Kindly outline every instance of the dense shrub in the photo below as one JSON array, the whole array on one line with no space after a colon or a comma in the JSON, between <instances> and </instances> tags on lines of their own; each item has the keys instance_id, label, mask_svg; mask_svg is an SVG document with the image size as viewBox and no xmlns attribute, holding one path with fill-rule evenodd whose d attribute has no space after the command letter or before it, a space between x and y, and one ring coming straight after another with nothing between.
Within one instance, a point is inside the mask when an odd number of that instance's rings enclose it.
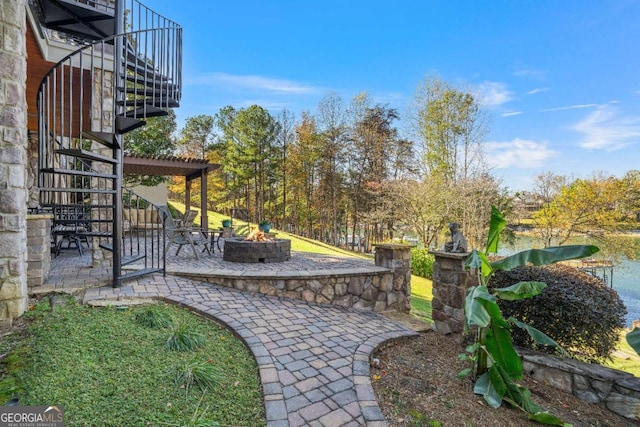
<instances>
[{"instance_id":1,"label":"dense shrub","mask_svg":"<svg viewBox=\"0 0 640 427\"><path fill-rule=\"evenodd\" d=\"M599 279L570 267L558 264L545 267L519 267L507 272L499 271L492 280L491 287L505 287L521 281L542 281L548 285L539 296L521 301L498 301L506 318L512 316L544 332L577 357L584 360L601 362L609 358L619 339L620 328L624 328L626 308L615 290L608 287ZM514 344L552 353L553 349L536 347L526 332L515 327L513 334Z\"/></svg>"},{"instance_id":2,"label":"dense shrub","mask_svg":"<svg viewBox=\"0 0 640 427\"><path fill-rule=\"evenodd\" d=\"M431 279L433 271L433 266L435 259L433 255L429 254L429 250L425 248L419 249L414 247L411 251L412 273L415 275L426 278Z\"/></svg>"}]
</instances>

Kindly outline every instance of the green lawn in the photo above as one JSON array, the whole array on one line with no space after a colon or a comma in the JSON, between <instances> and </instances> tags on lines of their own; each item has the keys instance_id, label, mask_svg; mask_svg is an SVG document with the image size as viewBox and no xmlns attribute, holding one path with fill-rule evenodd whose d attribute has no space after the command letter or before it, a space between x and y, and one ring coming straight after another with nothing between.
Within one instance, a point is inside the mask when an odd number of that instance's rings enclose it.
<instances>
[{"instance_id":1,"label":"green lawn","mask_svg":"<svg viewBox=\"0 0 640 427\"><path fill-rule=\"evenodd\" d=\"M621 338L617 347L618 352L625 355L624 358L620 357L614 357L612 361L604 365L609 367L634 374L636 377L640 377L640 357L627 342L625 336L628 331L627 329L621 334Z\"/></svg>"},{"instance_id":2,"label":"green lawn","mask_svg":"<svg viewBox=\"0 0 640 427\"><path fill-rule=\"evenodd\" d=\"M431 314L432 316L432 308L431 304L432 298L432 281L428 279L413 275L411 281L411 296L412 314L430 322L432 321Z\"/></svg>"},{"instance_id":3,"label":"green lawn","mask_svg":"<svg viewBox=\"0 0 640 427\"><path fill-rule=\"evenodd\" d=\"M173 327L182 326L204 337L204 346L189 352L175 352L164 347L172 328L149 328L136 321L136 315L147 309L144 305L123 309L82 306L72 303L51 310L46 299L26 315L32 321L21 340L12 342L18 348L3 360L0 387L0 403L18 394L22 405L65 405L65 426L92 426L159 425L172 426L196 425L193 421L214 421L224 425L252 426L265 424L261 387L256 362L242 342L224 328L211 321L203 319L186 310L159 303L156 308L170 316ZM181 372L187 372L195 378L197 373L195 366L222 372L222 378L215 388L202 391L194 385L187 387L182 383L176 384ZM0 350L9 345L9 341L0 346Z\"/></svg>"}]
</instances>

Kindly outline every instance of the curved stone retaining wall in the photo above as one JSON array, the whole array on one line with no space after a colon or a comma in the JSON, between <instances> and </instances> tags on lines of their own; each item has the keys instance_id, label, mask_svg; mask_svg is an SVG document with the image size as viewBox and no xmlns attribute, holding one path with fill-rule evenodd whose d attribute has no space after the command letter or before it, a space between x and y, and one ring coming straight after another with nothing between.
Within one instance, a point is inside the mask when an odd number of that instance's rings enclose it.
<instances>
[{"instance_id":1,"label":"curved stone retaining wall","mask_svg":"<svg viewBox=\"0 0 640 427\"><path fill-rule=\"evenodd\" d=\"M388 311L409 312L411 307L410 301L411 291L411 258L410 247L403 245L376 245L376 267L358 269L309 272L290 272L286 274L263 274L251 272L216 271L209 273L193 273L187 272L173 273L199 280L244 291L257 292L268 295L298 299L323 304L330 304L377 312Z\"/></svg>"},{"instance_id":2,"label":"curved stone retaining wall","mask_svg":"<svg viewBox=\"0 0 640 427\"><path fill-rule=\"evenodd\" d=\"M523 360L523 369L536 380L547 383L561 390L574 395L584 401L600 405L615 413L632 420L640 420L640 378L628 373L608 368L595 364L589 364L569 359L563 359L523 349L517 349Z\"/></svg>"}]
</instances>

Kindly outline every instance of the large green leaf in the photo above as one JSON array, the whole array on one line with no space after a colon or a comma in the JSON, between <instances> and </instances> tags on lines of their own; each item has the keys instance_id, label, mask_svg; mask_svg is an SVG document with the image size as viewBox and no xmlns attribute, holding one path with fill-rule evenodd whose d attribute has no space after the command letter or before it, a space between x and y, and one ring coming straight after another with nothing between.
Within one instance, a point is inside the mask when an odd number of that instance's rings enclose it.
<instances>
[{"instance_id":1,"label":"large green leaf","mask_svg":"<svg viewBox=\"0 0 640 427\"><path fill-rule=\"evenodd\" d=\"M475 325L482 327L486 327L490 324L491 318L489 313L482 304L480 300L495 301L495 297L489 293L487 288L484 286L477 286L472 288L471 288L465 299L465 313L466 321L468 326Z\"/></svg>"},{"instance_id":2,"label":"large green leaf","mask_svg":"<svg viewBox=\"0 0 640 427\"><path fill-rule=\"evenodd\" d=\"M502 398L513 406L518 407L531 414L539 413L541 410L539 406L531 399L531 393L529 389L518 385L513 381L505 370L500 366L494 364L489 371L493 386L498 390L504 390Z\"/></svg>"},{"instance_id":3,"label":"large green leaf","mask_svg":"<svg viewBox=\"0 0 640 427\"><path fill-rule=\"evenodd\" d=\"M514 384L518 390L514 390L514 394L520 399L519 404L525 411L531 414L539 413L541 410L539 406L532 400L531 396L531 392L528 388L518 385Z\"/></svg>"},{"instance_id":4,"label":"large green leaf","mask_svg":"<svg viewBox=\"0 0 640 427\"><path fill-rule=\"evenodd\" d=\"M478 251L474 249L469 255L466 260L466 267L479 269L482 273L482 278L485 279L491 274L493 270L491 265L486 254ZM483 281L486 283L486 280Z\"/></svg>"},{"instance_id":5,"label":"large green leaf","mask_svg":"<svg viewBox=\"0 0 640 427\"><path fill-rule=\"evenodd\" d=\"M503 270L507 271L519 266L524 266L530 263L537 266L542 265L546 265L561 261L582 258L592 255L599 251L598 247L591 245L570 245L566 246L552 247L541 249L534 249L522 251L506 258L490 263L494 270Z\"/></svg>"},{"instance_id":6,"label":"large green leaf","mask_svg":"<svg viewBox=\"0 0 640 427\"><path fill-rule=\"evenodd\" d=\"M514 324L528 333L536 343L543 345L552 346L560 350L563 354L568 355L568 354L557 342L541 331L525 323L519 321L513 317L509 317L508 321Z\"/></svg>"},{"instance_id":7,"label":"large green leaf","mask_svg":"<svg viewBox=\"0 0 640 427\"><path fill-rule=\"evenodd\" d=\"M511 301L526 299L539 295L547 285L541 282L529 281L531 282L520 282L505 288L498 288L493 290L494 295L501 299Z\"/></svg>"},{"instance_id":8,"label":"large green leaf","mask_svg":"<svg viewBox=\"0 0 640 427\"><path fill-rule=\"evenodd\" d=\"M522 362L519 356L514 349L509 327L499 326L494 322L487 332L485 344L486 348L493 360L494 364L498 365L503 368L509 377L514 380L518 380L522 378L523 374Z\"/></svg>"},{"instance_id":9,"label":"large green leaf","mask_svg":"<svg viewBox=\"0 0 640 427\"><path fill-rule=\"evenodd\" d=\"M490 300L485 294L481 294L476 297L478 301L485 309L489 315L491 319L493 325L497 325L506 328L510 328L510 324L503 317L500 309L498 305L494 296L490 293Z\"/></svg>"},{"instance_id":10,"label":"large green leaf","mask_svg":"<svg viewBox=\"0 0 640 427\"><path fill-rule=\"evenodd\" d=\"M467 268L482 268L482 260L480 256L481 253L479 252L475 249L473 249L466 259L466 263L465 263Z\"/></svg>"},{"instance_id":11,"label":"large green leaf","mask_svg":"<svg viewBox=\"0 0 640 427\"><path fill-rule=\"evenodd\" d=\"M550 414L541 411L540 407L531 399L531 392L526 388L515 384L505 369L494 363L483 376L479 377L474 387L474 393L482 395L489 406L496 408L500 405L502 400L509 402L513 406L518 407L530 414L529 418L541 423L554 426L571 427L571 425L563 423L560 419Z\"/></svg>"},{"instance_id":12,"label":"large green leaf","mask_svg":"<svg viewBox=\"0 0 640 427\"><path fill-rule=\"evenodd\" d=\"M486 253L498 253L498 246L499 236L501 232L507 224L500 211L493 205L491 208L491 219L486 249Z\"/></svg>"},{"instance_id":13,"label":"large green leaf","mask_svg":"<svg viewBox=\"0 0 640 427\"><path fill-rule=\"evenodd\" d=\"M491 379L490 373L485 371L477 380L474 386L474 393L477 394L482 395L486 403L491 407L495 409L499 407L502 403L502 397L504 393L504 388L500 391L496 390L495 386ZM498 386L502 383L497 382Z\"/></svg>"},{"instance_id":14,"label":"large green leaf","mask_svg":"<svg viewBox=\"0 0 640 427\"><path fill-rule=\"evenodd\" d=\"M562 420L555 416L547 412L537 412L529 415L529 419L537 422L543 424L552 426L567 427L573 427L573 424L563 422Z\"/></svg>"},{"instance_id":15,"label":"large green leaf","mask_svg":"<svg viewBox=\"0 0 640 427\"><path fill-rule=\"evenodd\" d=\"M631 332L626 335L626 339L629 345L640 355L640 328L636 327L631 331Z\"/></svg>"}]
</instances>

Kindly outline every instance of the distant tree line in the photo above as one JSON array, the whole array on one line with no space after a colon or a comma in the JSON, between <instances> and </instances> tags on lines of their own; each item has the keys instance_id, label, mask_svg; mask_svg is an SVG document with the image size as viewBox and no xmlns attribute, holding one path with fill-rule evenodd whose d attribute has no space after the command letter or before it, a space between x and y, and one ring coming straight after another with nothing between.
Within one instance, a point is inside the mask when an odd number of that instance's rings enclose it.
<instances>
[{"instance_id":1,"label":"distant tree line","mask_svg":"<svg viewBox=\"0 0 640 427\"><path fill-rule=\"evenodd\" d=\"M633 229L637 229L640 223L640 170L630 170L622 177L609 176L599 173L585 179L569 179L568 177L547 172L539 175L536 179L533 193L538 199L541 205L540 209L533 213L531 217L535 232L541 239L545 247L567 244L576 237L586 237L598 243L607 255L614 257L623 255L631 259L640 259L640 239L626 238L625 234Z\"/></svg>"},{"instance_id":2,"label":"distant tree line","mask_svg":"<svg viewBox=\"0 0 640 427\"><path fill-rule=\"evenodd\" d=\"M347 101L332 91L321 99L315 111L303 111L297 119L288 109L274 115L258 104L246 108L224 107L214 115L200 115L188 118L176 137L175 114L150 120L147 126L128 135L125 151L139 154L174 154L206 160L222 166L209 176L207 201L209 208L229 215L233 212L246 212L249 220L255 223L266 218L277 228L338 245L349 245L360 250L369 250L373 243L415 235L425 248L443 246L449 222L459 222L472 247L483 246L492 203L509 216L512 207L510 198L484 162L483 140L488 130L488 117L472 94L433 76L428 76L418 87L409 112L402 117L398 111L384 104L376 103L364 92ZM548 234L543 236L548 242L561 240L558 224L550 221L557 215L549 210L569 212L560 202L550 203L536 215L537 226ZM170 187L174 197L184 198L184 178L174 177ZM626 190L625 204L636 210L638 195ZM199 203L200 194L197 188L192 188L193 203ZM637 182L637 172L624 179ZM574 227L569 233L582 232L584 228Z\"/></svg>"}]
</instances>

